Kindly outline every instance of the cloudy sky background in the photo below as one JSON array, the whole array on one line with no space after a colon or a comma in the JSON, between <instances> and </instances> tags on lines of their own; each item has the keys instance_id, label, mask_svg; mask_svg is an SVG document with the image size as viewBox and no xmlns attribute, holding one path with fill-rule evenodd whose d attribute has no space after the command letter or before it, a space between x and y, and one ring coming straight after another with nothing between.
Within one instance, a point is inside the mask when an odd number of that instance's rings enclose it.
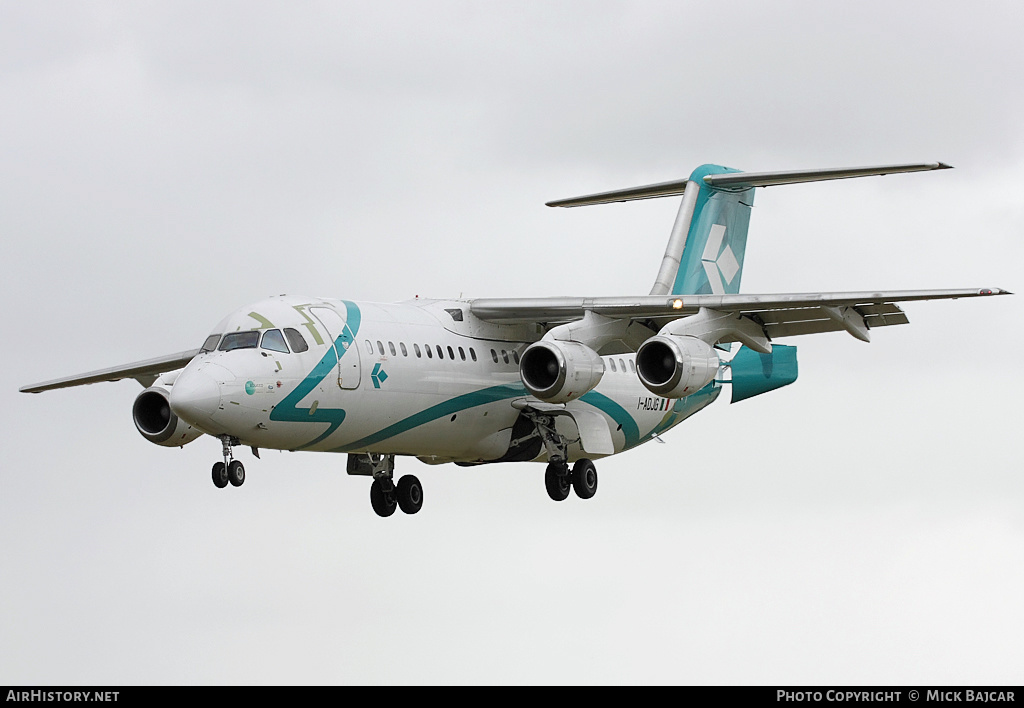
<instances>
[{"instance_id":1,"label":"cloudy sky background","mask_svg":"<svg viewBox=\"0 0 1024 708\"><path fill-rule=\"evenodd\" d=\"M943 160L956 170L758 190L742 287L746 292L1024 286L1023 20L1017 3L618 2L24 3L0 0L0 228L5 364L0 370L0 684L329 683L1021 683L1024 648L1024 473L1021 450L1020 297L906 305L911 325L877 331L870 346L838 333L799 339L801 378L794 386L731 407L723 400L655 443L600 463L599 495L555 505L544 493L541 466L507 465L466 470L398 461L426 485L422 513L379 520L370 509L366 479L346 477L343 456L241 451L250 478L242 489L215 490L208 477L220 444L207 438L179 450L150 445L133 428L129 408L140 387L130 380L32 396L16 393L25 384L191 348L228 312L267 295L285 293L385 301L437 297L647 294L656 273L678 202L665 199L562 211L543 207L546 200L684 177L705 161L753 171Z\"/></svg>"}]
</instances>

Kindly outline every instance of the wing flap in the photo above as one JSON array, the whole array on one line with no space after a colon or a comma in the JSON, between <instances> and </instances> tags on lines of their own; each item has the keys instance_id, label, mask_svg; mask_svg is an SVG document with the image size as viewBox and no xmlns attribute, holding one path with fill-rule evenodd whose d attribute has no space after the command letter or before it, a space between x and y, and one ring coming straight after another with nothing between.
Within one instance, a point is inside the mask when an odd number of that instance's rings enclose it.
<instances>
[{"instance_id":1,"label":"wing flap","mask_svg":"<svg viewBox=\"0 0 1024 708\"><path fill-rule=\"evenodd\" d=\"M762 311L757 313L755 318L763 324L766 333L770 339L834 331L844 331L846 327L820 307ZM909 323L908 318L899 307L891 303L882 303L854 306L852 309L863 318L867 329Z\"/></svg>"},{"instance_id":2,"label":"wing flap","mask_svg":"<svg viewBox=\"0 0 1024 708\"><path fill-rule=\"evenodd\" d=\"M773 340L787 337L837 331L846 331L844 326L832 319L826 318L824 319L809 319L798 321L793 321L769 325L765 327L766 334ZM891 315L884 318L880 316L870 317L865 317L865 321L869 330L884 326L907 324L910 320L904 315Z\"/></svg>"}]
</instances>

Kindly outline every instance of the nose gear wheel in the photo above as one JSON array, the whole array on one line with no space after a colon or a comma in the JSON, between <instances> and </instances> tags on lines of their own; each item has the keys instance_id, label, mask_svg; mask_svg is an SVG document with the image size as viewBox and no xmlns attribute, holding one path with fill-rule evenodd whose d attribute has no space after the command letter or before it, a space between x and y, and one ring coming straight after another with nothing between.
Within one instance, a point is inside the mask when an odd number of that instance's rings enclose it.
<instances>
[{"instance_id":1,"label":"nose gear wheel","mask_svg":"<svg viewBox=\"0 0 1024 708\"><path fill-rule=\"evenodd\" d=\"M235 487L239 487L245 482L245 470L242 462L233 459L232 447L240 444L239 439L232 436L225 435L219 436L222 446L223 461L214 464L212 470L212 477L214 485L218 488L224 488L229 484Z\"/></svg>"}]
</instances>

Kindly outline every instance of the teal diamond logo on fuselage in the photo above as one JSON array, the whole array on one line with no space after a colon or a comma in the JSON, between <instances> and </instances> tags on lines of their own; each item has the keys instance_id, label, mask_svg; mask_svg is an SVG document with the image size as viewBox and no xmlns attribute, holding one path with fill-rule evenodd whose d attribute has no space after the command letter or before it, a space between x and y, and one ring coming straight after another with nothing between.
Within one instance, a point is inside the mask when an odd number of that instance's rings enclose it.
<instances>
[{"instance_id":1,"label":"teal diamond logo on fuselage","mask_svg":"<svg viewBox=\"0 0 1024 708\"><path fill-rule=\"evenodd\" d=\"M371 379L375 388L377 389L381 388L381 385L388 377L381 364L375 364L371 375Z\"/></svg>"}]
</instances>

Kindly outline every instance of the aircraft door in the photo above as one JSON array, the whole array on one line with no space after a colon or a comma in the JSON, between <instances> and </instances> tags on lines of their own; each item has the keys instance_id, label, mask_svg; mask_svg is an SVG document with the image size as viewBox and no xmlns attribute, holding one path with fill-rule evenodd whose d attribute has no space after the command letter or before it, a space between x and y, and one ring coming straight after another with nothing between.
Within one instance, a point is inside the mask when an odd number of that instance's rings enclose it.
<instances>
[{"instance_id":1,"label":"aircraft door","mask_svg":"<svg viewBox=\"0 0 1024 708\"><path fill-rule=\"evenodd\" d=\"M325 306L309 307L309 312L314 315L326 331L336 352L337 360L337 383L341 389L354 389L359 386L361 375L359 348L356 346L355 339L344 318L334 308ZM345 334L339 347L338 339L342 334Z\"/></svg>"}]
</instances>

